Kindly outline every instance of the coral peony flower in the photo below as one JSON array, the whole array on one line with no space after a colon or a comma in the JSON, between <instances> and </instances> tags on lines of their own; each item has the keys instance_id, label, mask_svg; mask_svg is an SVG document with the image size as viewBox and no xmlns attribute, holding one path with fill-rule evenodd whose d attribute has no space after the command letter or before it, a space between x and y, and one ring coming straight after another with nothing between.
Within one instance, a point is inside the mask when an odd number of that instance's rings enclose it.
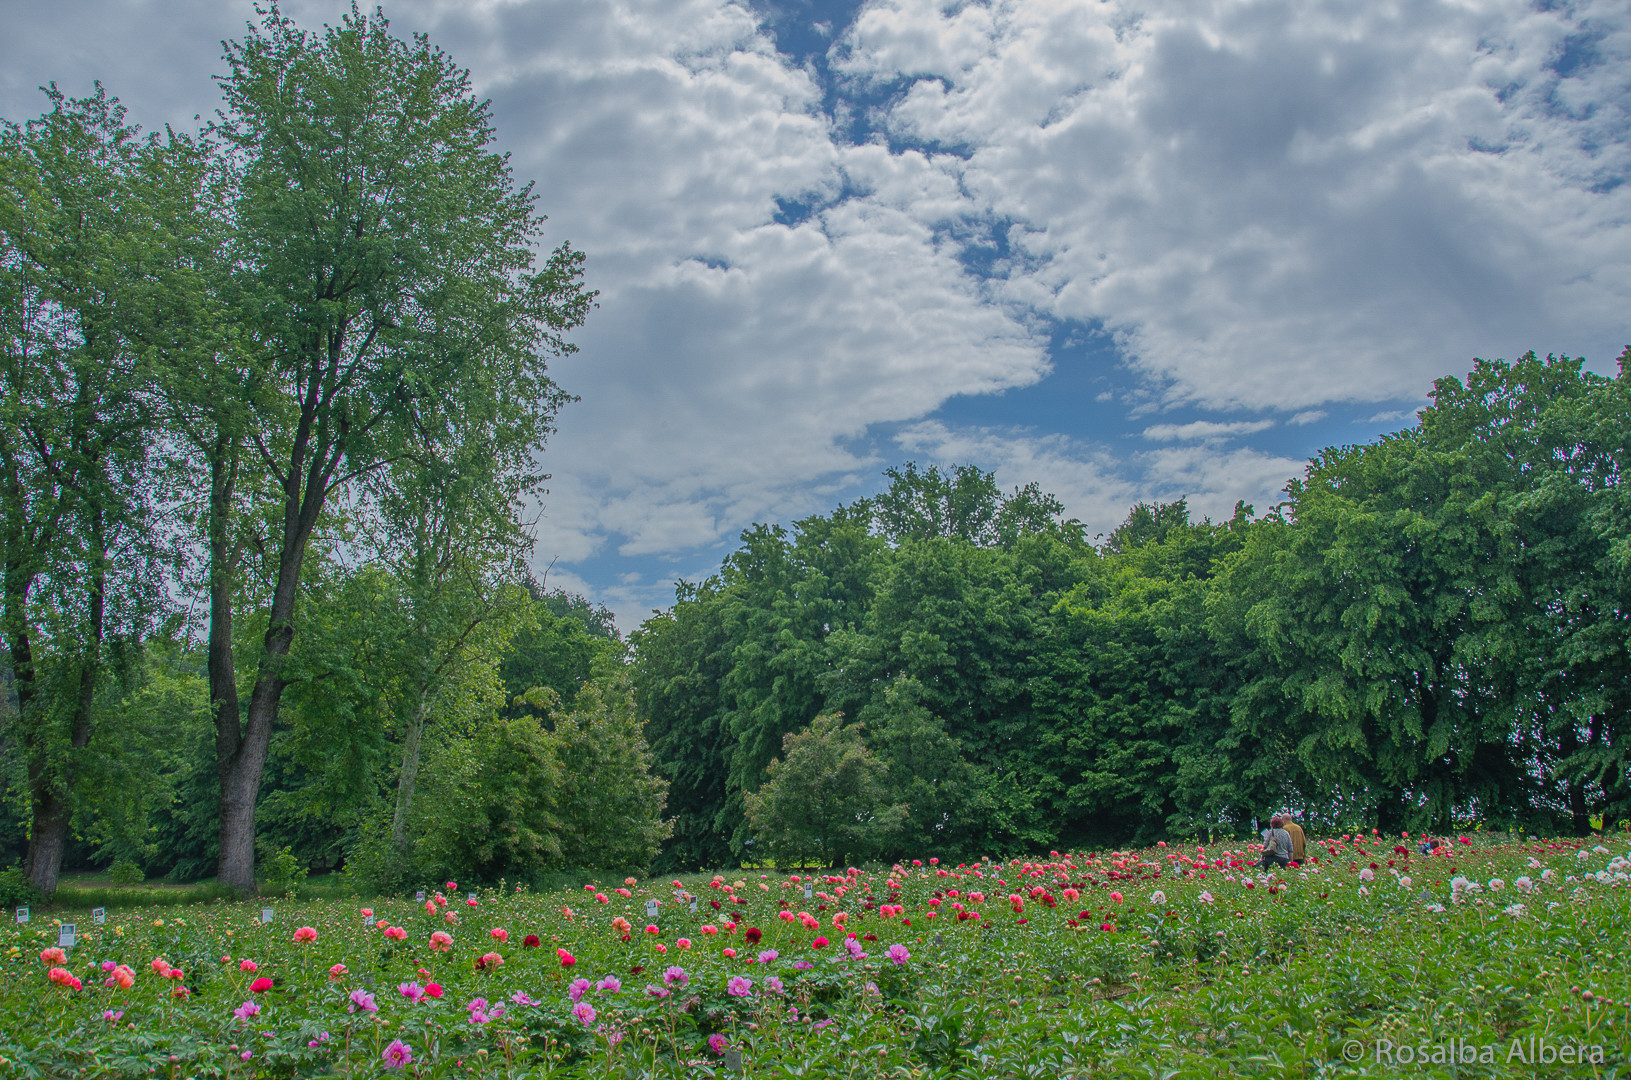
<instances>
[{"instance_id":1,"label":"coral peony flower","mask_svg":"<svg viewBox=\"0 0 1631 1080\"><path fill-rule=\"evenodd\" d=\"M239 966L240 970L248 973L252 973L258 970L258 966L256 962L247 958L240 961Z\"/></svg>"},{"instance_id":2,"label":"coral peony flower","mask_svg":"<svg viewBox=\"0 0 1631 1080\"><path fill-rule=\"evenodd\" d=\"M495 927L489 931L490 937L506 944L508 940L508 931L502 928Z\"/></svg>"},{"instance_id":3,"label":"coral peony flower","mask_svg":"<svg viewBox=\"0 0 1631 1080\"><path fill-rule=\"evenodd\" d=\"M429 947L432 951L450 951L452 947L452 937L444 931L437 931L430 934Z\"/></svg>"},{"instance_id":4,"label":"coral peony flower","mask_svg":"<svg viewBox=\"0 0 1631 1080\"><path fill-rule=\"evenodd\" d=\"M65 951L59 947L48 947L40 953L40 959L43 964L50 965L60 965L68 963Z\"/></svg>"},{"instance_id":5,"label":"coral peony flower","mask_svg":"<svg viewBox=\"0 0 1631 1080\"><path fill-rule=\"evenodd\" d=\"M394 941L400 941L405 940L407 936L407 932L403 927L393 926L387 928L384 932L384 936Z\"/></svg>"},{"instance_id":6,"label":"coral peony flower","mask_svg":"<svg viewBox=\"0 0 1631 1080\"><path fill-rule=\"evenodd\" d=\"M318 933L316 929L310 926L302 926L295 930L292 939L294 943L307 943L316 941L318 937Z\"/></svg>"}]
</instances>

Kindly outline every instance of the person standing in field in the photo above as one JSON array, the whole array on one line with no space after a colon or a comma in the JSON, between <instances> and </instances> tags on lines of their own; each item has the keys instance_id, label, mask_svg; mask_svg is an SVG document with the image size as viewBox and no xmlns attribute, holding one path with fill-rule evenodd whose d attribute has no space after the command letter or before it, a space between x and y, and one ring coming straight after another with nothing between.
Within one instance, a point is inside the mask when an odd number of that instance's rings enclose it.
<instances>
[{"instance_id":1,"label":"person standing in field","mask_svg":"<svg viewBox=\"0 0 1631 1080\"><path fill-rule=\"evenodd\" d=\"M1283 868L1288 866L1291 860L1292 841L1290 834L1284 829L1284 819L1278 813L1270 819L1270 828L1263 833L1264 841L1261 869L1267 870L1272 866Z\"/></svg>"},{"instance_id":2,"label":"person standing in field","mask_svg":"<svg viewBox=\"0 0 1631 1080\"><path fill-rule=\"evenodd\" d=\"M1306 860L1307 850L1305 833L1291 818L1291 814L1287 811L1282 811L1280 815L1282 826L1291 838L1291 848L1290 859L1292 863L1299 864Z\"/></svg>"}]
</instances>

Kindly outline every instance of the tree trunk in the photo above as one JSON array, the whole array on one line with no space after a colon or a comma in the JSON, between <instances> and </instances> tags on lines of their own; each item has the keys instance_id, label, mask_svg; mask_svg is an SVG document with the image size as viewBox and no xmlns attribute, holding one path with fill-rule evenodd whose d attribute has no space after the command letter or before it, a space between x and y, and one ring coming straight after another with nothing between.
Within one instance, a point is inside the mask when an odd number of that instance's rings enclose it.
<instances>
[{"instance_id":1,"label":"tree trunk","mask_svg":"<svg viewBox=\"0 0 1631 1080\"><path fill-rule=\"evenodd\" d=\"M88 744L93 727L96 682L101 668L101 648L104 636L105 541L103 512L98 508L91 516L91 532L93 559L89 584L87 639L82 659L70 733L70 749L60 773L49 769L49 753L34 755L29 764L30 790L33 822L25 862L25 874L33 887L49 899L58 887L63 856L72 815L73 767L79 754Z\"/></svg>"},{"instance_id":2,"label":"tree trunk","mask_svg":"<svg viewBox=\"0 0 1631 1080\"><path fill-rule=\"evenodd\" d=\"M236 743L236 753L220 758L223 730L218 726L218 773L221 784L220 848L217 880L245 896L256 892L254 872L255 806L283 691L288 683L282 676L293 639L293 611L297 597L305 542L311 532L308 524L285 541L256 679L249 699L247 720Z\"/></svg>"},{"instance_id":3,"label":"tree trunk","mask_svg":"<svg viewBox=\"0 0 1631 1080\"><path fill-rule=\"evenodd\" d=\"M254 892L253 804L258 791L258 770L254 790L248 797L247 850L241 846L246 827L242 780L238 775L243 737L233 643L233 605L237 560L236 546L231 542L229 517L235 488L236 468L232 448L226 436L219 436L211 454L211 490L208 527L210 550L210 615L207 661L210 701L216 729L216 756L221 802L218 824L218 869L221 881L245 893Z\"/></svg>"},{"instance_id":4,"label":"tree trunk","mask_svg":"<svg viewBox=\"0 0 1631 1080\"><path fill-rule=\"evenodd\" d=\"M400 853L405 847L406 827L413 797L419 762L422 730L429 704L428 688L423 688L405 737L397 800L392 826L391 837L393 848Z\"/></svg>"}]
</instances>

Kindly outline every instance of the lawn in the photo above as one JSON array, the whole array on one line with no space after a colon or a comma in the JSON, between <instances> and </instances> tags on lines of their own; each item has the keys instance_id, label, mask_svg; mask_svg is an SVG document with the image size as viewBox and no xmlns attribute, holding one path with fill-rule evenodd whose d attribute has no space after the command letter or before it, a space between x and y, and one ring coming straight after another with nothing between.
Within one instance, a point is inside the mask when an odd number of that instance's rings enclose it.
<instances>
[{"instance_id":1,"label":"lawn","mask_svg":"<svg viewBox=\"0 0 1631 1080\"><path fill-rule=\"evenodd\" d=\"M104 924L61 909L0 930L0 1074L30 1077L564 1077L738 1075L772 1077L1630 1076L1631 844L1621 837L1448 846L1426 855L1410 840L1369 836L1323 840L1306 866L1263 876L1234 850L1189 845L948 866L932 860L814 875L747 871L659 880L589 881L551 892L436 884L425 897L338 898L110 909ZM57 954L59 923L72 921L77 940Z\"/></svg>"}]
</instances>

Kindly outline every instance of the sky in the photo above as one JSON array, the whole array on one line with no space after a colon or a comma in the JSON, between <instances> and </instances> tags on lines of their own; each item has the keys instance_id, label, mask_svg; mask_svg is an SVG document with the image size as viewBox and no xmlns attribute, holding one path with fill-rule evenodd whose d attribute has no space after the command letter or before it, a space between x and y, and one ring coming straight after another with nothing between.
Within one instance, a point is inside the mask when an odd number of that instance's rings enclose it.
<instances>
[{"instance_id":1,"label":"sky","mask_svg":"<svg viewBox=\"0 0 1631 1080\"><path fill-rule=\"evenodd\" d=\"M1113 529L1136 501L1186 498L1197 513L1226 518L1238 499L1267 511L1312 454L1410 425L1439 377L1466 373L1474 359L1560 352L1611 374L1631 332L1631 8L1620 2L1530 0L396 0L384 9L400 32L423 32L469 70L519 179L536 182L549 248L566 239L582 251L600 304L553 375L573 395L543 458L553 477L537 508L535 572L612 609L625 631L672 602L674 581L706 578L751 523L793 521L879 490L891 464L977 464L1008 488L1036 481L1095 533ZM80 96L99 78L145 128L193 127L218 106L221 40L240 36L254 9L233 0L0 0L0 116L19 121L44 111L44 82ZM291 0L283 10L311 28L340 18L339 4Z\"/></svg>"}]
</instances>

